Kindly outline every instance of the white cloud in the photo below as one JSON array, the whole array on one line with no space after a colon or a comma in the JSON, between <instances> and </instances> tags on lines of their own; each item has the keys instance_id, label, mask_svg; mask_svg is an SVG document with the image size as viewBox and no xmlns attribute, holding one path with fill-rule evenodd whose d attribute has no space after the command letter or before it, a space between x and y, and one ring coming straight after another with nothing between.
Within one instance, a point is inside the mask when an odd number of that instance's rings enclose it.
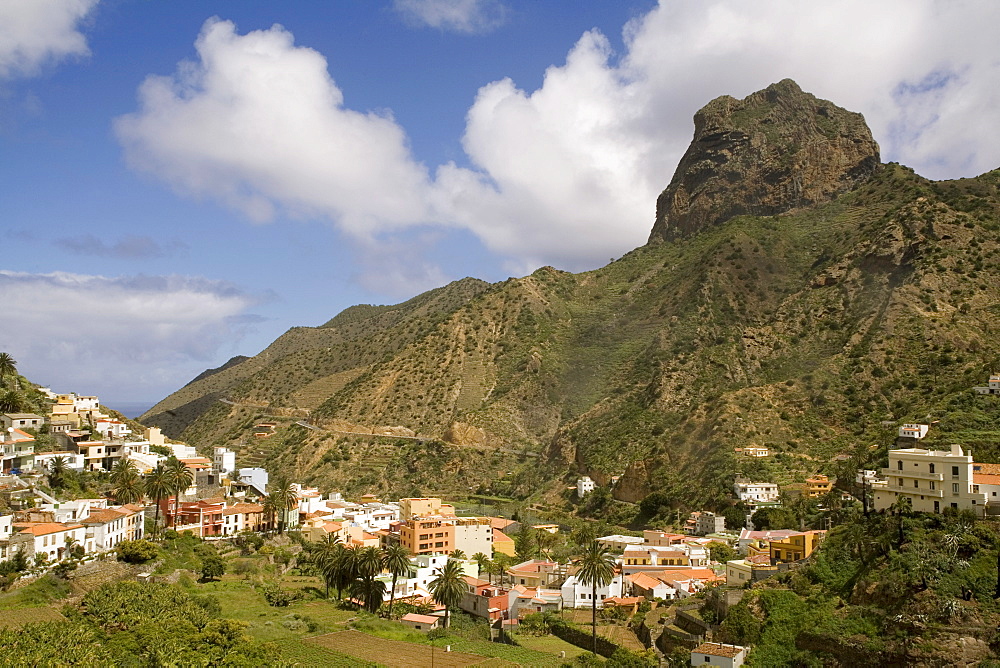
<instances>
[{"instance_id":1,"label":"white cloud","mask_svg":"<svg viewBox=\"0 0 1000 668\"><path fill-rule=\"evenodd\" d=\"M79 30L79 24L95 6L98 0L0 0L0 78L35 75L43 65L71 56L83 56L89 54L85 36Z\"/></svg>"},{"instance_id":2,"label":"white cloud","mask_svg":"<svg viewBox=\"0 0 1000 668\"><path fill-rule=\"evenodd\" d=\"M326 215L333 218L358 237L429 217L424 195L429 187L426 170L411 158L404 132L389 116L354 111L343 107L343 95L327 72L325 58L313 50L293 45L293 36L280 26L239 36L231 22L214 19L207 21L196 43L200 61L182 63L174 77L150 76L139 89L141 111L117 119L115 127L131 164L165 179L181 191L221 200L259 222L271 220L277 211L296 216Z\"/></svg>"},{"instance_id":3,"label":"white cloud","mask_svg":"<svg viewBox=\"0 0 1000 668\"><path fill-rule=\"evenodd\" d=\"M644 242L652 225L657 194L665 187L692 134L692 114L711 99L725 93L740 97L790 76L806 90L866 116L887 159L902 161L932 179L977 174L1000 165L1000 136L991 125L1000 101L1000 62L994 44L1000 3L921 0L842 0L819 5L786 0L752 3L716 0L694 3L663 0L660 5L624 26L625 51L615 55L602 33L588 31L569 52L565 64L549 67L539 90L523 91L509 78L482 86L469 110L463 145L472 167L439 165L433 176L410 153L405 131L388 116L350 110L317 51L293 45L292 36L279 26L241 36L230 22L208 21L197 41L199 62L182 64L173 77L149 77L140 90L141 110L118 120L117 129L131 162L187 192L221 200L259 221L277 212L326 218L365 243L414 226L449 226L469 229L520 273L548 263L567 269L591 268ZM414 258L409 267L428 277L433 275Z\"/></svg>"},{"instance_id":4,"label":"white cloud","mask_svg":"<svg viewBox=\"0 0 1000 668\"><path fill-rule=\"evenodd\" d=\"M507 7L498 0L394 0L393 5L395 9L408 23L420 27L424 26L466 34L479 34L488 32L502 25L506 21Z\"/></svg>"},{"instance_id":5,"label":"white cloud","mask_svg":"<svg viewBox=\"0 0 1000 668\"><path fill-rule=\"evenodd\" d=\"M222 347L231 347L257 318L246 312L258 300L227 283L180 276L140 276L110 277L64 273L32 274L0 270L0 299L5 306L0 336L0 350L11 353L18 361L20 371L34 381L69 386L69 391L110 393L117 398L147 399L180 386L207 366Z\"/></svg>"}]
</instances>

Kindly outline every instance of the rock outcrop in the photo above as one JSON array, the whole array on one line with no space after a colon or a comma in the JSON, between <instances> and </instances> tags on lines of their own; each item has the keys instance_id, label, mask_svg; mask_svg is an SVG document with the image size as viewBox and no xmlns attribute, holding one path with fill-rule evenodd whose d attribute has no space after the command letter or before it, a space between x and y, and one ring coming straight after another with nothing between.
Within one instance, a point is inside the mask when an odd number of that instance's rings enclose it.
<instances>
[{"instance_id":1,"label":"rock outcrop","mask_svg":"<svg viewBox=\"0 0 1000 668\"><path fill-rule=\"evenodd\" d=\"M786 79L740 100L727 96L718 97L694 115L695 135L667 188L657 199L656 218L649 242L690 234L738 215L771 215L827 201L867 179L880 164L879 148L861 114L851 112L802 91L794 81Z\"/></svg>"}]
</instances>

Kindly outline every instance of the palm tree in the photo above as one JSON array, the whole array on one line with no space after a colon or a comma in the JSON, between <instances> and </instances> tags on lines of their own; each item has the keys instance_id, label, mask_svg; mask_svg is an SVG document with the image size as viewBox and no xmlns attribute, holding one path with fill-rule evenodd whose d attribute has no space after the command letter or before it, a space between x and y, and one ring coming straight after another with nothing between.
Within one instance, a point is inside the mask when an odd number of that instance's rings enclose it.
<instances>
[{"instance_id":1,"label":"palm tree","mask_svg":"<svg viewBox=\"0 0 1000 668\"><path fill-rule=\"evenodd\" d=\"M487 567L490 561L489 557L485 554L481 552L478 552L472 555L472 559L477 563L478 569L478 574L480 575L487 570Z\"/></svg>"},{"instance_id":2,"label":"palm tree","mask_svg":"<svg viewBox=\"0 0 1000 668\"><path fill-rule=\"evenodd\" d=\"M385 569L389 571L392 575L392 582L391 586L389 607L387 616L391 619L396 585L398 577L408 574L410 569L409 552L402 544L394 543L383 550L383 561Z\"/></svg>"},{"instance_id":3,"label":"palm tree","mask_svg":"<svg viewBox=\"0 0 1000 668\"><path fill-rule=\"evenodd\" d=\"M133 472L131 477L121 477L119 481L112 489L112 494L118 503L121 505L136 503L142 499L144 491L144 486L137 472Z\"/></svg>"},{"instance_id":4,"label":"palm tree","mask_svg":"<svg viewBox=\"0 0 1000 668\"><path fill-rule=\"evenodd\" d=\"M14 389L0 391L0 412L11 413L23 412L29 408L29 404L27 399L22 392Z\"/></svg>"},{"instance_id":5,"label":"palm tree","mask_svg":"<svg viewBox=\"0 0 1000 668\"><path fill-rule=\"evenodd\" d=\"M192 472L181 462L177 458L173 457L168 460L166 467L167 474L166 475L170 488L174 493L173 516L170 524L176 525L176 520L177 511L179 504L179 497L182 491L186 490L192 484L194 477Z\"/></svg>"},{"instance_id":6,"label":"palm tree","mask_svg":"<svg viewBox=\"0 0 1000 668\"><path fill-rule=\"evenodd\" d=\"M57 489L62 488L65 483L65 479L68 469L68 462L66 458L62 456L57 456L52 459L49 464L47 476L50 488Z\"/></svg>"},{"instance_id":7,"label":"palm tree","mask_svg":"<svg viewBox=\"0 0 1000 668\"><path fill-rule=\"evenodd\" d=\"M313 561L325 580L326 591L325 597L329 599L329 592L331 583L336 581L337 562L340 557L340 553L343 549L343 545L339 536L329 534L315 547Z\"/></svg>"},{"instance_id":8,"label":"palm tree","mask_svg":"<svg viewBox=\"0 0 1000 668\"><path fill-rule=\"evenodd\" d=\"M265 497L265 498L262 504L263 508L263 512L266 518L266 522L269 528L268 531L273 530L276 516L278 512L277 500L273 495Z\"/></svg>"},{"instance_id":9,"label":"palm tree","mask_svg":"<svg viewBox=\"0 0 1000 668\"><path fill-rule=\"evenodd\" d=\"M8 376L16 375L17 371L16 368L17 363L10 354L6 352L2 352L0 355L0 384L2 384L4 379Z\"/></svg>"},{"instance_id":10,"label":"palm tree","mask_svg":"<svg viewBox=\"0 0 1000 668\"><path fill-rule=\"evenodd\" d=\"M381 592L376 584L376 577L382 572L383 564L382 554L377 547L370 546L355 549L353 556L354 573L358 577L351 586L351 595L360 601L369 612L376 612L381 604L385 589L384 583L381 583ZM380 597L376 603L374 596L377 592Z\"/></svg>"},{"instance_id":11,"label":"palm tree","mask_svg":"<svg viewBox=\"0 0 1000 668\"><path fill-rule=\"evenodd\" d=\"M597 589L609 585L613 579L615 571L615 562L608 548L594 541L586 549L579 562L579 569L577 576L581 584L592 586L592 617L593 653L597 655L596 630L596 611Z\"/></svg>"},{"instance_id":12,"label":"palm tree","mask_svg":"<svg viewBox=\"0 0 1000 668\"><path fill-rule=\"evenodd\" d=\"M448 560L443 567L437 570L435 579L430 582L430 588L435 601L445 606L446 613L445 618L445 627L448 628L450 623L450 608L458 606L467 588L463 572L458 561Z\"/></svg>"},{"instance_id":13,"label":"palm tree","mask_svg":"<svg viewBox=\"0 0 1000 668\"><path fill-rule=\"evenodd\" d=\"M161 499L168 497L172 490L172 484L169 477L169 471L162 464L158 464L145 478L144 485L146 495L154 499L155 504L154 527L158 526Z\"/></svg>"},{"instance_id":14,"label":"palm tree","mask_svg":"<svg viewBox=\"0 0 1000 668\"><path fill-rule=\"evenodd\" d=\"M464 551L460 549L455 549L457 550L453 550L449 556L451 559L460 560L466 560L466 555Z\"/></svg>"},{"instance_id":15,"label":"palm tree","mask_svg":"<svg viewBox=\"0 0 1000 668\"><path fill-rule=\"evenodd\" d=\"M353 583L351 589L351 594L353 598L362 602L363 607L368 611L372 613L376 613L383 602L386 585L383 581L373 578L360 578Z\"/></svg>"},{"instance_id":16,"label":"palm tree","mask_svg":"<svg viewBox=\"0 0 1000 668\"><path fill-rule=\"evenodd\" d=\"M134 462L126 458L121 458L113 465L110 474L110 480L113 485L118 485L126 481L131 481L138 477L138 471Z\"/></svg>"},{"instance_id":17,"label":"palm tree","mask_svg":"<svg viewBox=\"0 0 1000 668\"><path fill-rule=\"evenodd\" d=\"M295 490L288 481L281 479L275 482L275 486L268 498L274 498L275 510L281 513L281 519L279 525L279 533L282 533L286 525L289 511L296 506L298 499L297 494Z\"/></svg>"}]
</instances>

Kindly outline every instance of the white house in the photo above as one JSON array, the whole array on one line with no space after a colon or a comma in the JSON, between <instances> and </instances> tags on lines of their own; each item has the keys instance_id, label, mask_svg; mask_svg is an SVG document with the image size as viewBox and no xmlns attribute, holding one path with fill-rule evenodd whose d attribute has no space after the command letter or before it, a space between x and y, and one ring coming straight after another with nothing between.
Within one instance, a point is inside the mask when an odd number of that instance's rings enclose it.
<instances>
[{"instance_id":1,"label":"white house","mask_svg":"<svg viewBox=\"0 0 1000 668\"><path fill-rule=\"evenodd\" d=\"M576 485L578 498L582 498L587 494L593 491L596 487L595 482L588 476L583 476L577 480L577 484Z\"/></svg>"},{"instance_id":2,"label":"white house","mask_svg":"<svg viewBox=\"0 0 1000 668\"><path fill-rule=\"evenodd\" d=\"M589 584L582 583L577 575L571 575L566 579L561 588L562 607L567 608L590 608L594 597L593 587ZM605 598L622 596L623 576L619 571L614 576L610 583L602 587L597 587L596 596L598 607L602 607Z\"/></svg>"},{"instance_id":3,"label":"white house","mask_svg":"<svg viewBox=\"0 0 1000 668\"><path fill-rule=\"evenodd\" d=\"M225 447L217 446L213 452L213 465L215 470L221 475L228 475L236 470L235 459L235 452Z\"/></svg>"},{"instance_id":4,"label":"white house","mask_svg":"<svg viewBox=\"0 0 1000 668\"><path fill-rule=\"evenodd\" d=\"M95 421L94 426L97 431L107 438L122 439L132 432L125 423L114 419L107 418L105 419L99 419Z\"/></svg>"},{"instance_id":5,"label":"white house","mask_svg":"<svg viewBox=\"0 0 1000 668\"><path fill-rule=\"evenodd\" d=\"M9 559L12 553L9 542L13 531L13 515L0 515L0 562Z\"/></svg>"},{"instance_id":6,"label":"white house","mask_svg":"<svg viewBox=\"0 0 1000 668\"><path fill-rule=\"evenodd\" d=\"M988 385L984 387L975 387L974 390L979 394L994 394L992 395L1000 394L1000 375L992 374L989 378Z\"/></svg>"},{"instance_id":7,"label":"white house","mask_svg":"<svg viewBox=\"0 0 1000 668\"><path fill-rule=\"evenodd\" d=\"M907 438L917 440L924 438L928 432L930 425L922 424L906 423L899 427L898 434L898 438Z\"/></svg>"},{"instance_id":8,"label":"white house","mask_svg":"<svg viewBox=\"0 0 1000 668\"><path fill-rule=\"evenodd\" d=\"M726 668L737 668L744 664L748 651L747 647L711 642L705 642L691 651L690 666L708 666Z\"/></svg>"},{"instance_id":9,"label":"white house","mask_svg":"<svg viewBox=\"0 0 1000 668\"><path fill-rule=\"evenodd\" d=\"M734 485L734 491L739 500L751 503L769 503L776 502L779 497L779 490L777 484L768 482L736 482Z\"/></svg>"},{"instance_id":10,"label":"white house","mask_svg":"<svg viewBox=\"0 0 1000 668\"><path fill-rule=\"evenodd\" d=\"M26 556L31 557L38 554L45 554L49 561L59 560L65 555L67 546L75 543L86 549L86 530L82 524L65 524L50 522L32 522L30 523L14 523L10 547L13 553L24 546Z\"/></svg>"},{"instance_id":11,"label":"white house","mask_svg":"<svg viewBox=\"0 0 1000 668\"><path fill-rule=\"evenodd\" d=\"M73 401L74 408L78 412L98 410L99 408L99 401L97 396L74 396Z\"/></svg>"},{"instance_id":12,"label":"white house","mask_svg":"<svg viewBox=\"0 0 1000 668\"><path fill-rule=\"evenodd\" d=\"M141 507L133 505L126 505L96 510L92 509L88 517L79 522L87 528L88 551L101 552L112 550L123 541L141 539L144 535L144 511Z\"/></svg>"}]
</instances>

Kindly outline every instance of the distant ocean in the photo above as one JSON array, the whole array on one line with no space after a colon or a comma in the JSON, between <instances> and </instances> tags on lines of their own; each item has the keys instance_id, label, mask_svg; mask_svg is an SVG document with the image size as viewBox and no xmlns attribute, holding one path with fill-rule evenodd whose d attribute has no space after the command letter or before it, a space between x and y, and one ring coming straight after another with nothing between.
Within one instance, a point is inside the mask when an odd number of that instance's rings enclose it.
<instances>
[{"instance_id":1,"label":"distant ocean","mask_svg":"<svg viewBox=\"0 0 1000 668\"><path fill-rule=\"evenodd\" d=\"M135 419L150 409L157 402L112 402L106 404L108 408L118 411L128 418Z\"/></svg>"}]
</instances>

